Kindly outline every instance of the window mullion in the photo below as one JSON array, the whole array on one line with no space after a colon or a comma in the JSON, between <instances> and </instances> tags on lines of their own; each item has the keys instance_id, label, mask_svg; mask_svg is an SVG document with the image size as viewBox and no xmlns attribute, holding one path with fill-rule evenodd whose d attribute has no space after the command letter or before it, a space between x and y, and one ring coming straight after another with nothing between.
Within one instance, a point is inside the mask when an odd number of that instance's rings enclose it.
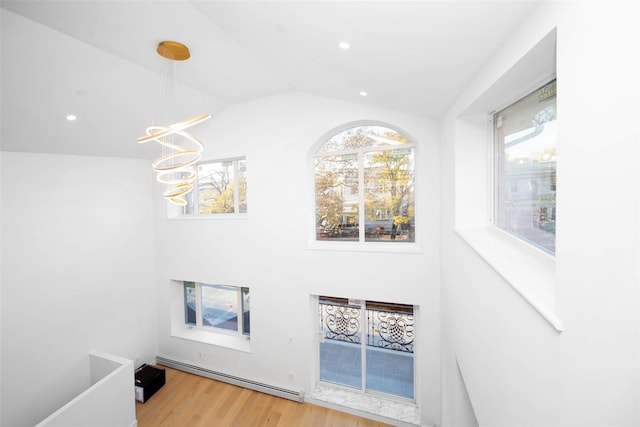
<instances>
[{"instance_id":1,"label":"window mullion","mask_svg":"<svg viewBox=\"0 0 640 427\"><path fill-rule=\"evenodd\" d=\"M368 333L369 327L366 310L366 304L363 300L361 303L360 301L361 321L361 325L363 325L361 328L361 390L366 393L367 368L366 351L368 339Z\"/></svg>"},{"instance_id":2,"label":"window mullion","mask_svg":"<svg viewBox=\"0 0 640 427\"><path fill-rule=\"evenodd\" d=\"M202 306L201 301L202 297L201 287L201 283L197 282L196 283L195 289L196 295L196 326L198 327L202 327Z\"/></svg>"},{"instance_id":3,"label":"window mullion","mask_svg":"<svg viewBox=\"0 0 640 427\"><path fill-rule=\"evenodd\" d=\"M237 321L237 325L238 329L237 331L239 335L243 335L242 334L244 330L243 325L243 309L242 292L242 288L238 286L236 296L237 296L236 315L238 320Z\"/></svg>"},{"instance_id":4,"label":"window mullion","mask_svg":"<svg viewBox=\"0 0 640 427\"><path fill-rule=\"evenodd\" d=\"M195 177L193 188L191 195L192 200L193 210L192 214L199 214L200 210L199 209L199 195L200 173L200 167L197 165L195 165L196 179Z\"/></svg>"},{"instance_id":5,"label":"window mullion","mask_svg":"<svg viewBox=\"0 0 640 427\"><path fill-rule=\"evenodd\" d=\"M240 208L239 185L239 169L238 162L237 160L233 160L233 165L234 187L234 211L236 214L240 212Z\"/></svg>"},{"instance_id":6,"label":"window mullion","mask_svg":"<svg viewBox=\"0 0 640 427\"><path fill-rule=\"evenodd\" d=\"M359 217L358 221L359 227L359 242L365 242L365 190L364 167L364 154L361 150L358 154L358 172L359 188L358 197Z\"/></svg>"}]
</instances>

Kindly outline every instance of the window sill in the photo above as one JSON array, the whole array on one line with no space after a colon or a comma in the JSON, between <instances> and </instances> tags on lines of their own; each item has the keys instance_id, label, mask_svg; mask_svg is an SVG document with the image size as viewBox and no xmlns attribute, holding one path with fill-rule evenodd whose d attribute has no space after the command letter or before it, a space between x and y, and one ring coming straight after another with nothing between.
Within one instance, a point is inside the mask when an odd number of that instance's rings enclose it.
<instances>
[{"instance_id":1,"label":"window sill","mask_svg":"<svg viewBox=\"0 0 640 427\"><path fill-rule=\"evenodd\" d=\"M213 345L239 351L250 353L251 351L250 338L246 336L228 335L221 333L211 332L198 328L190 328L186 326L182 326L177 328L172 328L171 335L173 337L184 339L206 344Z\"/></svg>"},{"instance_id":2,"label":"window sill","mask_svg":"<svg viewBox=\"0 0 640 427\"><path fill-rule=\"evenodd\" d=\"M309 250L336 251L359 252L399 253L410 253L419 254L423 252L417 243L385 242L359 242L355 241L351 242L339 241L322 241L312 240L309 246Z\"/></svg>"},{"instance_id":3,"label":"window sill","mask_svg":"<svg viewBox=\"0 0 640 427\"><path fill-rule=\"evenodd\" d=\"M419 409L415 404L405 403L335 387L328 386L319 384L315 387L311 394L311 399L323 403L328 403L337 407L347 408L371 414L388 419L391 419L414 425L420 425Z\"/></svg>"},{"instance_id":4,"label":"window sill","mask_svg":"<svg viewBox=\"0 0 640 427\"><path fill-rule=\"evenodd\" d=\"M241 214L220 214L202 215L180 214L168 217L169 220L183 220L190 221L213 220L245 220L248 218L248 214L245 213Z\"/></svg>"},{"instance_id":5,"label":"window sill","mask_svg":"<svg viewBox=\"0 0 640 427\"><path fill-rule=\"evenodd\" d=\"M508 283L555 329L560 333L563 329L562 323L555 313L555 258L548 254L494 227L484 228L456 228L456 232L468 245Z\"/></svg>"}]
</instances>

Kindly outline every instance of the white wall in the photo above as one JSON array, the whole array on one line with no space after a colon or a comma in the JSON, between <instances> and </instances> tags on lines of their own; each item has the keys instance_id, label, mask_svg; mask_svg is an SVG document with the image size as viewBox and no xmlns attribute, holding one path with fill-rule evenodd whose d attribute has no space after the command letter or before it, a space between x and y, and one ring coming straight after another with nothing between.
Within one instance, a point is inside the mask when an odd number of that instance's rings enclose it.
<instances>
[{"instance_id":1,"label":"white wall","mask_svg":"<svg viewBox=\"0 0 640 427\"><path fill-rule=\"evenodd\" d=\"M123 159L3 152L2 157L2 392L2 426L32 426L89 387L89 351L96 350L117 354L140 363L153 360L156 347L155 324L155 259L152 217L152 175L147 161Z\"/></svg>"},{"instance_id":2,"label":"white wall","mask_svg":"<svg viewBox=\"0 0 640 427\"><path fill-rule=\"evenodd\" d=\"M442 281L443 387L442 426L455 425L456 414L469 408L455 406L457 359L479 425L494 426L630 426L639 424L639 379L638 221L638 133L639 67L638 6L632 3L600 2L561 2L542 5L468 87L442 122ZM469 159L458 154L483 151L487 140L481 136L477 142L482 148L460 138L459 131L470 123L459 115L495 84L516 62L556 26L557 35L558 116L559 120L557 253L555 263L555 304L552 308L564 327L562 333L556 330L453 230L458 226L478 226L475 216L458 211L486 201L472 201L469 189L459 188L460 182L485 184L488 180L481 174L487 157L477 157L481 167L464 168Z\"/></svg>"},{"instance_id":3,"label":"white wall","mask_svg":"<svg viewBox=\"0 0 640 427\"><path fill-rule=\"evenodd\" d=\"M211 159L246 155L248 183L248 218L244 220L167 220L165 202L156 197L157 216L159 315L159 354L238 376L298 390L310 391L314 369L314 336L317 326L310 304L310 294L320 294L415 304L420 305L421 321L418 325L420 388L424 424L438 422L439 390L438 229L438 135L435 123L425 119L299 93L290 93L233 106L214 116L205 135L194 132L206 142L205 155ZM356 120L373 120L394 125L417 142L417 223L421 253L384 253L311 250L308 245L314 232L313 215L313 171L309 163L309 151L322 135L336 127ZM169 294L170 279L199 281L251 287L251 354L170 337Z\"/></svg>"},{"instance_id":4,"label":"white wall","mask_svg":"<svg viewBox=\"0 0 640 427\"><path fill-rule=\"evenodd\" d=\"M133 362L131 360L99 352L90 352L90 370L89 374L91 387L86 390L45 419L35 427L71 427L75 426L90 427L133 427L137 425L134 386L131 380L134 376Z\"/></svg>"}]
</instances>

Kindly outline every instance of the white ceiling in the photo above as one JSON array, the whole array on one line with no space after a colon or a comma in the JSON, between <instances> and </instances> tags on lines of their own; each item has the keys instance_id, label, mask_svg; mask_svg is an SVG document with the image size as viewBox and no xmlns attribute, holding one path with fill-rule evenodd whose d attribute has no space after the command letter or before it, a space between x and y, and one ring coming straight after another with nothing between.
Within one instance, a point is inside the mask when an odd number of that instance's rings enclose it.
<instances>
[{"instance_id":1,"label":"white ceiling","mask_svg":"<svg viewBox=\"0 0 640 427\"><path fill-rule=\"evenodd\" d=\"M109 1L1 0L1 138L2 150L128 157L153 158L157 148L135 144L160 102L163 60L154 50L161 40L176 40L188 45L193 56L186 62L193 90L190 101L199 112L214 113L230 104L294 90L435 118L442 115L478 70L496 53L537 4L533 1L240 1ZM342 40L352 44L347 52L337 47ZM64 120L69 112L79 116L75 123Z\"/></svg>"}]
</instances>

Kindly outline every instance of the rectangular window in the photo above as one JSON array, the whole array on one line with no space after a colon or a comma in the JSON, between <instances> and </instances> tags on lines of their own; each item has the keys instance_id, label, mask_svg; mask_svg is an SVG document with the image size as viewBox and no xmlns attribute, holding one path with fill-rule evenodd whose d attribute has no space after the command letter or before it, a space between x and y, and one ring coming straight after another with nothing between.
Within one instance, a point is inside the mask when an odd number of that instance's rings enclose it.
<instances>
[{"instance_id":1,"label":"rectangular window","mask_svg":"<svg viewBox=\"0 0 640 427\"><path fill-rule=\"evenodd\" d=\"M247 213L247 195L246 162L244 158L233 159L202 162L195 166L197 176L194 185L194 190L189 194L187 204L184 209L184 214L199 215L232 214Z\"/></svg>"},{"instance_id":2,"label":"rectangular window","mask_svg":"<svg viewBox=\"0 0 640 427\"><path fill-rule=\"evenodd\" d=\"M208 328L250 336L250 327L249 288L224 285L213 285L195 282L184 282L185 325Z\"/></svg>"},{"instance_id":3,"label":"rectangular window","mask_svg":"<svg viewBox=\"0 0 640 427\"><path fill-rule=\"evenodd\" d=\"M321 337L319 347L319 378L321 382L329 383L369 392L380 393L400 398L414 400L414 307L410 305L365 301L350 301L346 299L321 296L319 300L319 320Z\"/></svg>"},{"instance_id":4,"label":"rectangular window","mask_svg":"<svg viewBox=\"0 0 640 427\"><path fill-rule=\"evenodd\" d=\"M185 319L185 324L194 326L197 324L196 319L196 286L194 282L184 282L184 297Z\"/></svg>"},{"instance_id":5,"label":"rectangular window","mask_svg":"<svg viewBox=\"0 0 640 427\"><path fill-rule=\"evenodd\" d=\"M316 181L316 195L317 215L320 219L317 232L319 239L336 239L344 241L359 241L359 201L358 178L358 156L354 154L343 155L319 157L315 159Z\"/></svg>"},{"instance_id":6,"label":"rectangular window","mask_svg":"<svg viewBox=\"0 0 640 427\"><path fill-rule=\"evenodd\" d=\"M414 155L413 149L409 148L366 153L364 157L365 203L366 212L365 217L365 241L391 241L395 240L414 241L413 222L415 208L414 204L413 185Z\"/></svg>"},{"instance_id":7,"label":"rectangular window","mask_svg":"<svg viewBox=\"0 0 640 427\"><path fill-rule=\"evenodd\" d=\"M494 115L495 158L494 169L495 184L494 193L494 218L496 226L550 253L555 254L556 194L556 146L557 142L556 81L554 80Z\"/></svg>"}]
</instances>

